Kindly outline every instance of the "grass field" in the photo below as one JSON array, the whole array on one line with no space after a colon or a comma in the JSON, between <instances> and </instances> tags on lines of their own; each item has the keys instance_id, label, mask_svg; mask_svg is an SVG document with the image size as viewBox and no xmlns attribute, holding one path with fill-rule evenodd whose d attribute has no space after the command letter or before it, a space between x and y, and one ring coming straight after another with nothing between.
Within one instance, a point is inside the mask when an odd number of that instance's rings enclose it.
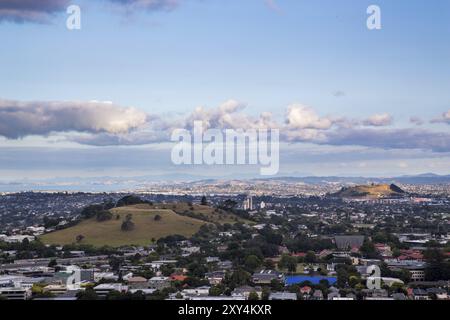
<instances>
[{"instance_id":1,"label":"grass field","mask_svg":"<svg viewBox=\"0 0 450 320\"><path fill-rule=\"evenodd\" d=\"M152 243L152 239L158 239L165 236L178 234L189 237L196 233L205 222L200 220L177 214L172 209L157 208L147 205L136 205L125 207L115 208L110 211L113 213L113 219L105 222L97 222L94 218L82 221L75 226L43 235L40 239L47 244L55 244L62 245L75 243L77 235L83 235L85 238L80 242L83 244L90 244L96 246L100 246L107 245L115 247L125 245L147 245ZM136 226L133 231L121 231L121 225L127 214L132 214L132 220ZM153 220L156 215L160 215L163 218L159 221ZM116 215L120 216L120 220L116 220Z\"/></svg>"},{"instance_id":2,"label":"grass field","mask_svg":"<svg viewBox=\"0 0 450 320\"><path fill-rule=\"evenodd\" d=\"M244 219L226 211L218 209L217 210L209 206L196 204L190 205L187 203L175 203L173 204L155 204L152 208L159 209L168 209L180 214L181 215L185 215L185 212L189 212L194 214L196 218L210 222L214 223L225 224L227 223L232 224L239 222L249 224L254 224L254 222Z\"/></svg>"}]
</instances>

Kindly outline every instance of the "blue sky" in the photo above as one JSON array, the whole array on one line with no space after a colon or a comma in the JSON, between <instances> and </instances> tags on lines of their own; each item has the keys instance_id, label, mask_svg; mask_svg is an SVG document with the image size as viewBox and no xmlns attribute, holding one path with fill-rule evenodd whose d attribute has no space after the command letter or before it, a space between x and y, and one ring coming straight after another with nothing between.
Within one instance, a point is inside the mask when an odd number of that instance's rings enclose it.
<instances>
[{"instance_id":1,"label":"blue sky","mask_svg":"<svg viewBox=\"0 0 450 320\"><path fill-rule=\"evenodd\" d=\"M308 106L320 117L340 117L363 120L377 114L389 114L392 121L373 130L400 130L405 128L449 135L449 120L443 116L450 108L450 40L450 2L444 0L426 1L419 0L409 1L321 0L317 1L277 0L270 6L265 0L179 0L179 4L170 10L159 10L155 7L139 10L110 0L88 1L68 1L81 7L82 30L70 31L65 28L66 13L60 10L49 16L48 24L2 18L2 4L0 0L0 99L17 102L80 101L110 101L119 106L136 108L145 113L169 119L191 113L195 107L215 108L231 98L246 104L246 114L256 117L263 112L271 112L280 123L286 122L286 108L294 103ZM342 141L325 144L312 142L322 156L309 163L294 164L286 154L285 172L301 172L307 174L353 174L375 175L429 172L448 173L450 149L429 151L412 143L411 148L361 144L352 139L348 145ZM35 146L49 148L49 159L55 151L94 148L99 155L105 152L105 148L68 142L65 131L60 128L51 132L25 135L19 139L8 137L0 139L0 147L6 155L11 148L22 148L31 155ZM44 165L26 164L24 168L2 169L9 178L76 175L93 169L86 163L75 171L62 166L57 173ZM366 8L375 3L381 8L382 29L369 31L366 27ZM329 165L329 156L337 152L343 156L350 169ZM366 161L375 153L386 156L384 166ZM107 163L104 174L119 175L116 164ZM295 143L301 155L311 142L302 140ZM410 117L418 118L420 126L410 123ZM122 162L123 169L138 172L136 165L131 170ZM160 164L158 172L171 171ZM386 165L391 166L390 170L381 170ZM115 146L118 151L124 146ZM157 146L149 145L149 150Z\"/></svg>"}]
</instances>

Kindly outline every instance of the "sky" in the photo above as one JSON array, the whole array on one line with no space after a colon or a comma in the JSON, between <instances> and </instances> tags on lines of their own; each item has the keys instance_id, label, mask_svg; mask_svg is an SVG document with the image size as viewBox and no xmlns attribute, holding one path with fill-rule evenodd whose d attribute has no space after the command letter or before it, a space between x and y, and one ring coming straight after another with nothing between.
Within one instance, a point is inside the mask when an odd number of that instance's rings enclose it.
<instances>
[{"instance_id":1,"label":"sky","mask_svg":"<svg viewBox=\"0 0 450 320\"><path fill-rule=\"evenodd\" d=\"M256 168L241 166L174 166L170 158L170 134L176 128L191 128L193 120L202 120L211 128L280 128L280 175L390 176L425 173L450 174L450 2L443 0L428 1L420 0L314 0L55 0L0 0L0 180L11 180L64 177L198 175L227 177L259 173ZM66 7L77 4L81 10L81 30L68 30ZM381 9L381 30L367 29L367 8L375 3Z\"/></svg>"}]
</instances>

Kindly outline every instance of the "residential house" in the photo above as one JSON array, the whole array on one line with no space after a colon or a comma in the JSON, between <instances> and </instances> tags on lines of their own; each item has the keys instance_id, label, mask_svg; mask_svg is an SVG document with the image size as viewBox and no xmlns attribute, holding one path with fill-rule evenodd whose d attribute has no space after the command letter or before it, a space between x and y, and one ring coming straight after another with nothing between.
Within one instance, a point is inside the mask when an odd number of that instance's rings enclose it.
<instances>
[{"instance_id":1,"label":"residential house","mask_svg":"<svg viewBox=\"0 0 450 320\"><path fill-rule=\"evenodd\" d=\"M262 295L262 288L260 287L243 286L235 288L232 292L231 295L232 296L243 296L247 299L248 299L251 293L254 292L258 295L259 299L261 299Z\"/></svg>"},{"instance_id":2,"label":"residential house","mask_svg":"<svg viewBox=\"0 0 450 320\"><path fill-rule=\"evenodd\" d=\"M113 291L117 291L119 292L126 293L128 290L128 286L124 285L120 283L104 283L106 284L101 284L93 288L96 293L100 298L104 298L110 293Z\"/></svg>"},{"instance_id":3,"label":"residential house","mask_svg":"<svg viewBox=\"0 0 450 320\"><path fill-rule=\"evenodd\" d=\"M272 281L276 280L284 283L284 276L283 274L273 270L262 270L259 272L255 273L252 275L252 279L253 283L258 284L264 284L266 285L271 284Z\"/></svg>"},{"instance_id":4,"label":"residential house","mask_svg":"<svg viewBox=\"0 0 450 320\"><path fill-rule=\"evenodd\" d=\"M295 293L287 292L273 292L275 293L271 293L269 297L269 300L297 300L297 296Z\"/></svg>"},{"instance_id":5,"label":"residential house","mask_svg":"<svg viewBox=\"0 0 450 320\"><path fill-rule=\"evenodd\" d=\"M155 276L157 277L152 277L152 278L148 280L148 287L152 289L156 289L159 290L170 287L171 286L169 277L161 276Z\"/></svg>"},{"instance_id":6,"label":"residential house","mask_svg":"<svg viewBox=\"0 0 450 320\"><path fill-rule=\"evenodd\" d=\"M323 294L324 293L320 290L316 290L318 289L314 290L313 294L311 298L313 300L322 300L324 299Z\"/></svg>"},{"instance_id":7,"label":"residential house","mask_svg":"<svg viewBox=\"0 0 450 320\"><path fill-rule=\"evenodd\" d=\"M127 279L127 283L130 289L147 289L149 286L148 281L146 278L138 276L134 276Z\"/></svg>"},{"instance_id":8,"label":"residential house","mask_svg":"<svg viewBox=\"0 0 450 320\"><path fill-rule=\"evenodd\" d=\"M225 271L214 271L205 274L206 279L208 280L211 285L217 285L221 283L225 277L226 273Z\"/></svg>"}]
</instances>

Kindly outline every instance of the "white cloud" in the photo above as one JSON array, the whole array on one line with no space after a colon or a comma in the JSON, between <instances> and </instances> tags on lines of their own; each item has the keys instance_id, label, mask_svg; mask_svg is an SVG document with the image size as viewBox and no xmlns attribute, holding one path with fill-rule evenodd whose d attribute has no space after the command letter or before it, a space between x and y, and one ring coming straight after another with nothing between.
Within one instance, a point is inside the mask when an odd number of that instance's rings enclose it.
<instances>
[{"instance_id":1,"label":"white cloud","mask_svg":"<svg viewBox=\"0 0 450 320\"><path fill-rule=\"evenodd\" d=\"M314 129L323 130L330 129L333 124L333 119L326 117L319 117L315 111L311 108L300 104L293 104L288 107L286 115L286 122L289 128L296 129Z\"/></svg>"},{"instance_id":2,"label":"white cloud","mask_svg":"<svg viewBox=\"0 0 450 320\"><path fill-rule=\"evenodd\" d=\"M366 126L376 126L374 127L388 126L392 124L392 117L390 114L386 113L381 113L383 114L376 114L371 116L362 122Z\"/></svg>"},{"instance_id":3,"label":"white cloud","mask_svg":"<svg viewBox=\"0 0 450 320\"><path fill-rule=\"evenodd\" d=\"M246 104L235 100L229 100L221 104L218 108L210 109L202 107L198 107L189 115L188 115L184 121L184 128L191 129L194 121L203 121L205 128L226 129L228 128L233 129L243 129L272 128L277 126L276 122L272 119L272 114L267 112L261 113L258 117L254 117L242 112L246 108Z\"/></svg>"}]
</instances>

